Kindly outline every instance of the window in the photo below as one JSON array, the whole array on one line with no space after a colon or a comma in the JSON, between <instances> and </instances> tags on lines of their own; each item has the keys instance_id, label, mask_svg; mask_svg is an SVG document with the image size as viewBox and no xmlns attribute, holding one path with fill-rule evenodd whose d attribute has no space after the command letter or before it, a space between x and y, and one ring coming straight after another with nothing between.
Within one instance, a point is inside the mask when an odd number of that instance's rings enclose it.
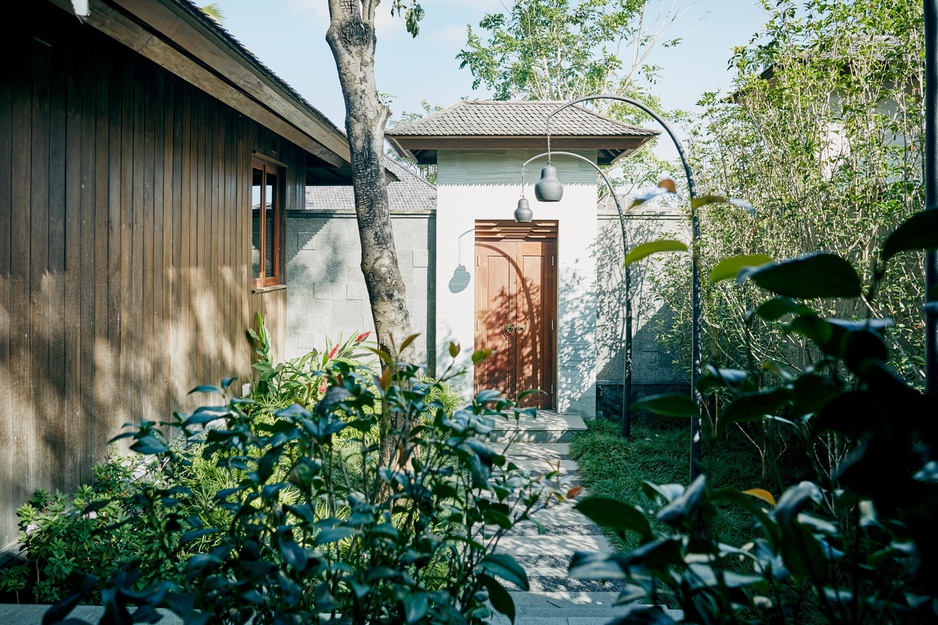
<instances>
[{"instance_id":1,"label":"window","mask_svg":"<svg viewBox=\"0 0 938 625\"><path fill-rule=\"evenodd\" d=\"M254 159L252 167L252 269L253 286L257 288L282 284L281 249L282 233L281 170L277 166Z\"/></svg>"}]
</instances>

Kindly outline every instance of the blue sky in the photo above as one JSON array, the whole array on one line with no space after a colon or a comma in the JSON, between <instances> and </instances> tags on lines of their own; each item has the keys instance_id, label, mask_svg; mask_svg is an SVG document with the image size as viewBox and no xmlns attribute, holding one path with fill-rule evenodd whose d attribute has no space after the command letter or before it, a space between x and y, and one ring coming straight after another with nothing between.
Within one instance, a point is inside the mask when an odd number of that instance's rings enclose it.
<instances>
[{"instance_id":1,"label":"blue sky","mask_svg":"<svg viewBox=\"0 0 938 625\"><path fill-rule=\"evenodd\" d=\"M379 91L394 97L390 105L394 113L421 111L421 99L433 104L449 105L463 98L487 99L488 93L472 91L472 75L454 58L466 43L466 25L476 25L485 13L502 10L512 0L421 0L426 14L417 39L407 34L400 19L390 18L390 0L379 5L378 44L376 55L376 78ZM328 18L327 0L214 0L223 11L226 28L269 67L337 125L344 129L344 107L333 58L325 40ZM756 0L686 0L683 14L668 32L669 37L683 36L683 43L676 47L655 49L647 61L662 67L661 80L652 88L666 109L692 110L701 92L728 90L732 76L726 68L734 45L744 45L763 24L766 16ZM666 7L674 0L659 0ZM658 0L650 0L655 8Z\"/></svg>"}]
</instances>

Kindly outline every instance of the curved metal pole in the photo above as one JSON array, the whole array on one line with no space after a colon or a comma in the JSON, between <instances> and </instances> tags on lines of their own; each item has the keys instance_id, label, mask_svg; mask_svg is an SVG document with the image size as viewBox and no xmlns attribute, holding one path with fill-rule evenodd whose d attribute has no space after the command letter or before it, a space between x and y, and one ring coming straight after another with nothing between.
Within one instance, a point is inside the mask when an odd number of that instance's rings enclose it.
<instances>
[{"instance_id":1,"label":"curved metal pole","mask_svg":"<svg viewBox=\"0 0 938 625\"><path fill-rule=\"evenodd\" d=\"M691 205L692 239L692 360L691 392L697 404L698 415L691 418L690 480L692 483L700 474L701 448L702 433L700 417L703 413L704 408L702 395L697 391L697 384L701 371L701 287L699 269L699 222L694 200L696 196L696 190L690 166L681 143L668 123L642 102L622 96L614 95L593 95L576 99L565 103L547 115L548 161L550 150L550 119L563 109L582 102L601 99L620 101L640 109L649 115L662 126L671 139L678 153L685 171Z\"/></svg>"},{"instance_id":2,"label":"curved metal pole","mask_svg":"<svg viewBox=\"0 0 938 625\"><path fill-rule=\"evenodd\" d=\"M622 403L623 419L623 436L630 441L630 421L629 417L630 407L633 351L632 346L632 320L630 267L626 266L624 271L625 301L625 335L624 339L625 357ZM618 212L623 246L623 256L628 253L628 240L624 213L618 198L610 181L604 172L591 160L578 154L570 152L559 151L542 153L530 158L522 164L521 173L521 196L524 197L524 175L526 166L534 160L547 156L549 163L551 154L570 156L586 162L599 173L613 198Z\"/></svg>"}]
</instances>

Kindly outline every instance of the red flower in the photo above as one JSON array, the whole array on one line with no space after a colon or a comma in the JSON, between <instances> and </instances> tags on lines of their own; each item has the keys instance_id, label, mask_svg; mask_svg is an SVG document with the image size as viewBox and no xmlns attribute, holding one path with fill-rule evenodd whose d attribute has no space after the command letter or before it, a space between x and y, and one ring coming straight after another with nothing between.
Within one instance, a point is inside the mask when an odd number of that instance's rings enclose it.
<instances>
[{"instance_id":1,"label":"red flower","mask_svg":"<svg viewBox=\"0 0 938 625\"><path fill-rule=\"evenodd\" d=\"M319 390L319 394L323 396L326 392L327 388L326 382L324 380L320 385Z\"/></svg>"},{"instance_id":2,"label":"red flower","mask_svg":"<svg viewBox=\"0 0 938 625\"><path fill-rule=\"evenodd\" d=\"M339 346L338 342L332 349L328 355L328 359L331 359L335 357L337 353Z\"/></svg>"},{"instance_id":3,"label":"red flower","mask_svg":"<svg viewBox=\"0 0 938 625\"><path fill-rule=\"evenodd\" d=\"M359 343L366 339L370 334L370 331L366 331L358 335L355 341L357 343Z\"/></svg>"}]
</instances>

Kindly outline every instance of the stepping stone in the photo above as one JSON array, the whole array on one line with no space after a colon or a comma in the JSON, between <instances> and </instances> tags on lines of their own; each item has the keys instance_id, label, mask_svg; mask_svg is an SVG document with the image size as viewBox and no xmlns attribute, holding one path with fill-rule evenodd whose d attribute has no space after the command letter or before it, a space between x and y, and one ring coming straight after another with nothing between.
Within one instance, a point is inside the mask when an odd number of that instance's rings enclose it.
<instances>
[{"instance_id":1,"label":"stepping stone","mask_svg":"<svg viewBox=\"0 0 938 625\"><path fill-rule=\"evenodd\" d=\"M568 566L575 551L614 551L600 528L575 509L575 500L553 504L531 515L544 528L542 534L534 521L522 521L500 540L496 551L512 555L528 575L529 591L523 591L511 584L505 583L515 603L516 615L515 625L604 625L625 615L637 606L615 606L615 601L622 586L622 581L585 580L573 579L568 576ZM571 440L587 427L579 415L561 415L553 412L539 410L535 419L527 419L519 423L500 422L489 437L492 447L501 450L499 444L508 443L504 453L508 460L524 470L546 473L556 471L559 463L559 480L563 489L579 484L579 474L577 464L569 458ZM497 614L490 622L494 625L508 625L509 619ZM672 618L680 618L680 611L671 611ZM584 491L576 499L581 499L587 495Z\"/></svg>"}]
</instances>

